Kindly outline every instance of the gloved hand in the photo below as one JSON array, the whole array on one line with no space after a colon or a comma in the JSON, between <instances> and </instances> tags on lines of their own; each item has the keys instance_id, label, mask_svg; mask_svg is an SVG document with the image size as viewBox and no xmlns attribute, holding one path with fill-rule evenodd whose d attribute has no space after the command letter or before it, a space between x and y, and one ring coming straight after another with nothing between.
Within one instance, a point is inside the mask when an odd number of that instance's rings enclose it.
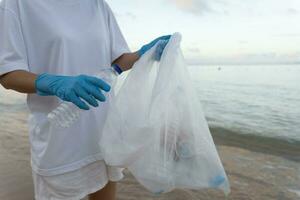
<instances>
[{"instance_id":1,"label":"gloved hand","mask_svg":"<svg viewBox=\"0 0 300 200\"><path fill-rule=\"evenodd\" d=\"M155 60L159 61L161 58L163 51L165 48L171 37L171 35L168 35L157 38L148 44L144 45L138 52L138 53L140 57L146 53L148 51L154 46L158 43L158 45L155 52Z\"/></svg>"},{"instance_id":2,"label":"gloved hand","mask_svg":"<svg viewBox=\"0 0 300 200\"><path fill-rule=\"evenodd\" d=\"M88 76L84 75L76 76L60 76L52 75L45 73L38 76L35 82L36 90L38 95L45 96L50 96L54 95L65 101L72 102L81 109L85 110L89 110L89 106L85 102L80 99L81 98L94 107L98 107L98 103L97 103L96 99L100 101L100 102L104 102L106 99L101 90L108 92L112 88L107 83L102 80L95 77Z\"/></svg>"}]
</instances>

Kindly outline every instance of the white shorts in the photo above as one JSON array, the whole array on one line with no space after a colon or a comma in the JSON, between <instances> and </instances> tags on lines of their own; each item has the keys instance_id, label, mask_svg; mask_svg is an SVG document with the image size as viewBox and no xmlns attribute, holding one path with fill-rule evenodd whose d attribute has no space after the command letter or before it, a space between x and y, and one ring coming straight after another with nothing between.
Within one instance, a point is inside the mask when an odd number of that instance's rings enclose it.
<instances>
[{"instance_id":1,"label":"white shorts","mask_svg":"<svg viewBox=\"0 0 300 200\"><path fill-rule=\"evenodd\" d=\"M96 192L104 188L106 184L110 181L116 182L121 180L124 176L121 168L107 167L104 161L97 161L86 166L78 170L66 173L61 175L49 176L42 176L32 171L34 184L35 198L37 200L79 200L84 198L88 195Z\"/></svg>"}]
</instances>

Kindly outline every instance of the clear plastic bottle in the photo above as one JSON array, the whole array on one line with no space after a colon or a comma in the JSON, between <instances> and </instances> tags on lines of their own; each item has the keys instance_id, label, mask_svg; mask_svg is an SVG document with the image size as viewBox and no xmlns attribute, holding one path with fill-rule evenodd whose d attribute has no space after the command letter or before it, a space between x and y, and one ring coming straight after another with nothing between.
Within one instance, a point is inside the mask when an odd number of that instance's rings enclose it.
<instances>
[{"instance_id":1,"label":"clear plastic bottle","mask_svg":"<svg viewBox=\"0 0 300 200\"><path fill-rule=\"evenodd\" d=\"M72 103L68 102L62 102L58 107L51 112L49 113L47 117L49 122L54 126L58 127L67 128L69 127L79 119L81 112L84 112ZM94 76L103 80L109 84L113 87L117 78L118 74L116 70L112 67L110 67L102 70L96 75Z\"/></svg>"}]
</instances>

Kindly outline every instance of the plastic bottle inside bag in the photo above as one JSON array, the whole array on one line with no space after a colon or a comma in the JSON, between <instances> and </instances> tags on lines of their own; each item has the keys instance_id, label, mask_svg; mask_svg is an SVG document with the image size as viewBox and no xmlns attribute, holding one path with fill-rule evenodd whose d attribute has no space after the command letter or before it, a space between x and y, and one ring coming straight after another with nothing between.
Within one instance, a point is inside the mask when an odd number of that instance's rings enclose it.
<instances>
[{"instance_id":1,"label":"plastic bottle inside bag","mask_svg":"<svg viewBox=\"0 0 300 200\"><path fill-rule=\"evenodd\" d=\"M74 122L78 120L81 114L82 110L72 103L68 102L62 102L58 107L51 112L49 113L47 117L49 122L54 126L58 127L67 128L71 126ZM96 75L94 76L103 80L107 83L113 86L117 78L118 74L113 67L109 67L102 70Z\"/></svg>"}]
</instances>

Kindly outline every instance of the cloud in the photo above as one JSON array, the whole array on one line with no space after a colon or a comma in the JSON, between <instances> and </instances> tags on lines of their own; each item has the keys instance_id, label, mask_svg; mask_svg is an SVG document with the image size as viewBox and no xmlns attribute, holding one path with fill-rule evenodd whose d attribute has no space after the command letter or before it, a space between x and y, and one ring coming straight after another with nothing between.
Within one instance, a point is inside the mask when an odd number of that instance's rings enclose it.
<instances>
[{"instance_id":1,"label":"cloud","mask_svg":"<svg viewBox=\"0 0 300 200\"><path fill-rule=\"evenodd\" d=\"M242 45L245 44L249 43L248 42L247 40L239 40L238 43Z\"/></svg>"},{"instance_id":2,"label":"cloud","mask_svg":"<svg viewBox=\"0 0 300 200\"><path fill-rule=\"evenodd\" d=\"M185 11L187 11L196 14L203 14L208 12L212 12L213 10L207 0L168 0L168 1L173 3L174 4L179 8Z\"/></svg>"},{"instance_id":3,"label":"cloud","mask_svg":"<svg viewBox=\"0 0 300 200\"><path fill-rule=\"evenodd\" d=\"M189 47L185 49L187 52L195 54L196 53L200 53L201 52L199 48L195 47Z\"/></svg>"},{"instance_id":4,"label":"cloud","mask_svg":"<svg viewBox=\"0 0 300 200\"><path fill-rule=\"evenodd\" d=\"M114 13L116 17L121 18L128 18L132 20L136 20L137 18L137 16L133 13L131 12L119 13L116 12Z\"/></svg>"},{"instance_id":5,"label":"cloud","mask_svg":"<svg viewBox=\"0 0 300 200\"><path fill-rule=\"evenodd\" d=\"M287 11L287 13L291 15L295 15L300 14L300 11L296 9L292 8L289 8Z\"/></svg>"},{"instance_id":6,"label":"cloud","mask_svg":"<svg viewBox=\"0 0 300 200\"><path fill-rule=\"evenodd\" d=\"M138 17L136 15L130 12L126 12L125 15L127 17L132 19L133 20L134 20Z\"/></svg>"},{"instance_id":7,"label":"cloud","mask_svg":"<svg viewBox=\"0 0 300 200\"><path fill-rule=\"evenodd\" d=\"M275 34L271 36L273 37L287 37L291 38L300 37L300 33L286 33L282 34Z\"/></svg>"},{"instance_id":8,"label":"cloud","mask_svg":"<svg viewBox=\"0 0 300 200\"><path fill-rule=\"evenodd\" d=\"M187 51L185 51L186 55L187 63L192 65L203 64L295 64L300 63L300 52L289 53L283 54L275 52L248 53L235 55L223 56L217 56L201 55L201 53L192 55Z\"/></svg>"},{"instance_id":9,"label":"cloud","mask_svg":"<svg viewBox=\"0 0 300 200\"><path fill-rule=\"evenodd\" d=\"M283 9L284 14L291 15L300 15L300 10L296 7L291 7L287 6L284 2L278 2L274 3L273 0L245 0L241 1L219 0L165 0L174 5L183 11L195 14L202 15L209 13L228 15L232 14L240 14L242 12L252 17L255 16L270 15L274 15L275 12L278 12ZM291 0L286 1L291 2Z\"/></svg>"}]
</instances>

